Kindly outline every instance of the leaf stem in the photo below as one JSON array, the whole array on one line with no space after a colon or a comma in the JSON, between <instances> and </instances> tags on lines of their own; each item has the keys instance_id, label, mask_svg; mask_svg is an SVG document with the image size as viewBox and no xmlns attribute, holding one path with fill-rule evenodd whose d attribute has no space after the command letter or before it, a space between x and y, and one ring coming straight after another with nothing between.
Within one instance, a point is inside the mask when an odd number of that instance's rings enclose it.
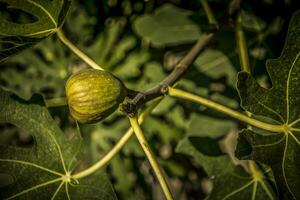
<instances>
[{"instance_id":1,"label":"leaf stem","mask_svg":"<svg viewBox=\"0 0 300 200\"><path fill-rule=\"evenodd\" d=\"M75 54L79 57L90 66L95 69L101 70L105 70L101 67L94 61L84 53L78 48L69 40L66 37L61 29L58 29L57 34L57 35L62 42Z\"/></svg>"},{"instance_id":2,"label":"leaf stem","mask_svg":"<svg viewBox=\"0 0 300 200\"><path fill-rule=\"evenodd\" d=\"M46 107L55 107L64 106L68 104L67 101L66 97L60 97L58 98L46 99L44 100Z\"/></svg>"},{"instance_id":3,"label":"leaf stem","mask_svg":"<svg viewBox=\"0 0 300 200\"><path fill-rule=\"evenodd\" d=\"M215 18L213 13L207 1L208 0L200 0L200 2L202 6L207 17L208 21L210 25L216 26L217 29L218 27L218 23Z\"/></svg>"},{"instance_id":4,"label":"leaf stem","mask_svg":"<svg viewBox=\"0 0 300 200\"><path fill-rule=\"evenodd\" d=\"M158 180L165 196L167 200L171 200L173 199L172 195L161 170L157 160L156 160L155 156L144 135L139 124L136 116L132 117L129 117L130 122L133 129L137 138L147 157Z\"/></svg>"},{"instance_id":5,"label":"leaf stem","mask_svg":"<svg viewBox=\"0 0 300 200\"><path fill-rule=\"evenodd\" d=\"M216 110L225 114L229 115L229 116L239 120L256 127L261 128L268 131L275 132L284 132L285 130L283 125L278 125L270 124L251 118L246 115L232 109L220 104L213 101L197 95L177 89L170 87L169 86L168 91L169 96L175 97L188 100L205 106Z\"/></svg>"},{"instance_id":6,"label":"leaf stem","mask_svg":"<svg viewBox=\"0 0 300 200\"><path fill-rule=\"evenodd\" d=\"M106 153L106 155L93 165L90 167L84 170L73 175L72 174L72 178L77 179L79 179L87 176L92 174L107 164L122 148L127 142L129 140L133 133L133 129L131 128L130 127L117 143L110 151ZM139 119L138 119L140 124L143 123L144 120L160 102L162 99L162 97L158 98L143 111L139 117Z\"/></svg>"},{"instance_id":7,"label":"leaf stem","mask_svg":"<svg viewBox=\"0 0 300 200\"><path fill-rule=\"evenodd\" d=\"M256 164L253 160L249 160L249 169L251 173L254 180L257 181L263 181L261 180L265 177L264 176L261 171L260 171L256 165Z\"/></svg>"},{"instance_id":8,"label":"leaf stem","mask_svg":"<svg viewBox=\"0 0 300 200\"><path fill-rule=\"evenodd\" d=\"M251 69L250 65L248 51L245 36L244 32L242 28L242 19L240 14L238 14L237 18L236 27L235 34L236 32L236 37L238 52L241 68L241 70L246 72L251 73Z\"/></svg>"}]
</instances>

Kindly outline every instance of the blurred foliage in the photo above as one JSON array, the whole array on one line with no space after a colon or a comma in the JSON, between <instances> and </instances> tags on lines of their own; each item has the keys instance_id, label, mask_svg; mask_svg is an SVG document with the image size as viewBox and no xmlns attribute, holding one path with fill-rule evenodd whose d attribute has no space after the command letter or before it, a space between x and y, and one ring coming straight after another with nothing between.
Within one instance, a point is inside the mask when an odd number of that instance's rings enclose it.
<instances>
[{"instance_id":1,"label":"blurred foliage","mask_svg":"<svg viewBox=\"0 0 300 200\"><path fill-rule=\"evenodd\" d=\"M193 43L208 27L204 12L199 1L169 0L171 1L106 0L100 1L93 0L89 1L74 1L63 28L67 37L94 59L100 66L118 76L129 88L142 91L159 83L172 69ZM241 125L223 115L192 103L165 97L150 117L145 120L143 129L163 168L176 199L216 199L242 187L247 187L245 191L235 194L251 200L249 194L256 184L246 161L237 165L233 154L236 138L237 130ZM67 49L54 35L44 40L34 47L10 58L0 66L0 82L1 86L28 100L34 93L39 93L48 98L64 96L64 83L69 75L87 66ZM240 69L236 48L234 23L227 15L229 1L210 0L209 2L220 24L220 30L212 44L197 59L177 86L235 108L239 109L238 96L235 90L236 74ZM270 82L265 69L266 58L278 57L282 48L287 30L287 26L293 12L297 8L295 1L257 1L244 1L241 7L242 24L246 35L253 74L263 86L270 87ZM162 194L140 147L133 136L122 150L102 172L106 171L119 199L163 199ZM129 127L128 120L120 112L116 112L103 122L92 125L80 125L84 146L83 153L85 157L80 166L85 168L100 159L117 141ZM50 108L50 112L65 134L76 131L76 125L69 116L67 108ZM0 123L1 143L23 143L25 133L8 124ZM258 184L255 199L265 199L264 190L269 189L271 196L276 193L272 174L259 165L256 170L263 174L266 188ZM225 184L228 190L222 190Z\"/></svg>"},{"instance_id":2,"label":"blurred foliage","mask_svg":"<svg viewBox=\"0 0 300 200\"><path fill-rule=\"evenodd\" d=\"M183 9L181 9L171 4L164 4L156 10L153 15L144 15L136 19L134 23L134 28L136 33L142 37L145 42L152 44L155 46L175 45L182 44L196 40L201 35L200 26L191 19L193 12Z\"/></svg>"}]
</instances>

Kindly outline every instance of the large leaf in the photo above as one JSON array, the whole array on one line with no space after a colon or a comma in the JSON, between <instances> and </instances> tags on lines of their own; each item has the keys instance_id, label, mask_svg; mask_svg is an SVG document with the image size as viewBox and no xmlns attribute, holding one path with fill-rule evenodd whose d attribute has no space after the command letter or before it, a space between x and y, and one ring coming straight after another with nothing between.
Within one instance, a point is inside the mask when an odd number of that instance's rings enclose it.
<instances>
[{"instance_id":1,"label":"large leaf","mask_svg":"<svg viewBox=\"0 0 300 200\"><path fill-rule=\"evenodd\" d=\"M250 75L246 73L240 73L239 76L238 88L241 99L242 107L253 114L263 116L272 119L275 123L284 125L286 129L280 133L270 133L260 134L260 131L254 130L245 130L240 134L239 143L237 151L237 155L241 158L253 159L264 163L270 166L274 172L275 177L279 190L282 199L300 199L300 173L299 169L300 165L300 160L299 156L300 152L300 106L300 84L299 80L300 74L300 13L298 10L293 17L290 23L289 30L285 45L281 55L278 59L273 59L267 62L267 69L272 81L272 89L267 89L260 87L254 78Z\"/></svg>"},{"instance_id":2,"label":"large leaf","mask_svg":"<svg viewBox=\"0 0 300 200\"><path fill-rule=\"evenodd\" d=\"M192 156L197 164L201 165L213 182L213 188L207 199L212 200L218 199L223 200L233 200L237 199L254 200L276 200L275 194L273 188L270 183L269 177L267 172L262 172L258 169L254 170L249 173L244 170L241 166L234 166L230 159L227 155L220 155L216 152L217 146L215 145L213 140L205 138L197 137L191 137L182 140L177 146L176 151L182 153Z\"/></svg>"},{"instance_id":3,"label":"large leaf","mask_svg":"<svg viewBox=\"0 0 300 200\"><path fill-rule=\"evenodd\" d=\"M9 56L14 54L31 46L48 36L57 31L57 30L63 23L66 15L71 3L71 0L55 0L51 1L39 0L26 0L22 1L18 0L0 0L0 6L5 7L5 11L1 11L0 18L0 61L4 60ZM16 15L16 12L22 13L22 14L31 16L29 18L35 19L26 23L14 20L11 16Z\"/></svg>"},{"instance_id":4,"label":"large leaf","mask_svg":"<svg viewBox=\"0 0 300 200\"><path fill-rule=\"evenodd\" d=\"M154 14L151 15L147 14L137 18L134 22L134 29L138 35L140 35L143 39L152 44L159 47L161 46L182 44L188 42L192 42L196 40L200 36L201 32L199 26L191 18L192 12L190 11L179 8L171 4L165 4L157 9Z\"/></svg>"},{"instance_id":5,"label":"large leaf","mask_svg":"<svg viewBox=\"0 0 300 200\"><path fill-rule=\"evenodd\" d=\"M77 131L72 137L67 138L57 125L50 115L45 107L39 104L41 97L36 95L29 101L25 101L20 99L11 93L0 90L0 123L8 123L16 126L23 130L31 133L35 142L31 147L8 146L0 146L0 175L6 177L6 181L0 185L0 199L11 199L15 198L22 199L109 199L115 199L115 195L109 182L104 174L98 173L76 180L72 178L72 174L78 163L77 156L81 149L81 137Z\"/></svg>"}]
</instances>

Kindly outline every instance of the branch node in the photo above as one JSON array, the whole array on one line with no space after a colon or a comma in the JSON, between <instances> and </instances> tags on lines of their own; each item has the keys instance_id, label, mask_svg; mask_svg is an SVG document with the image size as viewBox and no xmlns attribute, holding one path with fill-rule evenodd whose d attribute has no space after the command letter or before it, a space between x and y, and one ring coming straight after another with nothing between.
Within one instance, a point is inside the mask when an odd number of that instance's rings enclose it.
<instances>
[{"instance_id":1,"label":"branch node","mask_svg":"<svg viewBox=\"0 0 300 200\"><path fill-rule=\"evenodd\" d=\"M129 117L131 118L135 116L137 111L137 108L135 104L127 102L123 103L121 103L119 107L119 110L124 113Z\"/></svg>"},{"instance_id":2,"label":"branch node","mask_svg":"<svg viewBox=\"0 0 300 200\"><path fill-rule=\"evenodd\" d=\"M165 85L162 85L160 90L161 92L164 96L168 94L169 86L167 84L163 84Z\"/></svg>"}]
</instances>

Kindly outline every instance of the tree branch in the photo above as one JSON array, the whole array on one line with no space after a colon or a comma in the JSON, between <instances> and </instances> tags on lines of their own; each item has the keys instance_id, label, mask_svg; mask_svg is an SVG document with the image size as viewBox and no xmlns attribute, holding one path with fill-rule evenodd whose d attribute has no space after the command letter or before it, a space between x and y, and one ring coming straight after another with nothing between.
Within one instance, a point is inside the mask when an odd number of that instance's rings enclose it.
<instances>
[{"instance_id":1,"label":"tree branch","mask_svg":"<svg viewBox=\"0 0 300 200\"><path fill-rule=\"evenodd\" d=\"M142 107L145 103L155 98L165 94L166 93L162 90L167 86L171 86L175 84L183 75L187 70L188 68L205 48L207 45L212 39L214 35L213 33L209 33L201 36L195 44L189 51L181 60L175 67L171 73L163 80L156 86L147 90L143 92L139 92L132 100L133 101L129 104L124 104L122 107L123 111L127 113L128 114L136 113L138 109Z\"/></svg>"}]
</instances>

